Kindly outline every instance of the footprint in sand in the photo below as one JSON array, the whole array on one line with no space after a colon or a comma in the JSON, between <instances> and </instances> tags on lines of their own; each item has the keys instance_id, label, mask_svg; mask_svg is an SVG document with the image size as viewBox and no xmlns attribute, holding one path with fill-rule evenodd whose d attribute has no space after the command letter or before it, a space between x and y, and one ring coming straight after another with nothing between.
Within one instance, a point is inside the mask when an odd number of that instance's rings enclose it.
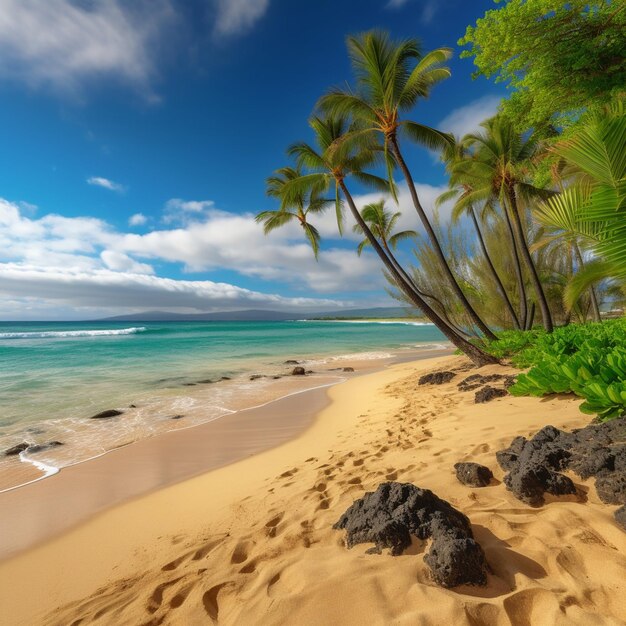
<instances>
[{"instance_id":1,"label":"footprint in sand","mask_svg":"<svg viewBox=\"0 0 626 626\"><path fill-rule=\"evenodd\" d=\"M235 548L230 560L231 564L237 564L242 563L248 559L249 554L250 542L239 542Z\"/></svg>"},{"instance_id":2,"label":"footprint in sand","mask_svg":"<svg viewBox=\"0 0 626 626\"><path fill-rule=\"evenodd\" d=\"M223 588L231 583L225 582L227 583L222 583L213 587L203 594L202 601L205 611L214 623L217 623L219 612L218 596Z\"/></svg>"},{"instance_id":3,"label":"footprint in sand","mask_svg":"<svg viewBox=\"0 0 626 626\"><path fill-rule=\"evenodd\" d=\"M285 513L281 513L271 518L265 525L266 530L267 528L267 533L268 537L275 537L277 534L277 527L283 518Z\"/></svg>"}]
</instances>

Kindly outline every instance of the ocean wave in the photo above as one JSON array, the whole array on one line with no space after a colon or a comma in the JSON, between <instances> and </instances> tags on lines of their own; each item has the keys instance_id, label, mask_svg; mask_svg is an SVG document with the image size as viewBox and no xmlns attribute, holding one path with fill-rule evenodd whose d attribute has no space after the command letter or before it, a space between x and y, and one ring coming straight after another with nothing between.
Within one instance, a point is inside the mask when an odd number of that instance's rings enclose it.
<instances>
[{"instance_id":1,"label":"ocean wave","mask_svg":"<svg viewBox=\"0 0 626 626\"><path fill-rule=\"evenodd\" d=\"M0 340L5 339L21 339L44 338L86 337L105 336L131 335L147 331L147 327L130 327L132 328L118 329L85 330L49 331L39 331L17 332L0 333Z\"/></svg>"},{"instance_id":2,"label":"ocean wave","mask_svg":"<svg viewBox=\"0 0 626 626\"><path fill-rule=\"evenodd\" d=\"M432 322L411 321L403 320L377 320L373 319L369 320L350 320L344 319L318 320L312 319L310 320L305 319L301 320L295 320L299 322L321 322L319 321L334 323L359 324L376 324L399 325L424 326L434 326Z\"/></svg>"}]
</instances>

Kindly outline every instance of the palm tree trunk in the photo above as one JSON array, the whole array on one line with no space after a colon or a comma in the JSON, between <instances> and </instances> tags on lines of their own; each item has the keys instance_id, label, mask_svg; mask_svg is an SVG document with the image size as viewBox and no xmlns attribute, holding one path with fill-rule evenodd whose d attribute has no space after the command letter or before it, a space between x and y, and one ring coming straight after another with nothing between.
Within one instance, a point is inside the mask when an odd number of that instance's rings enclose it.
<instances>
[{"instance_id":1,"label":"palm tree trunk","mask_svg":"<svg viewBox=\"0 0 626 626\"><path fill-rule=\"evenodd\" d=\"M415 306L419 308L435 325L449 341L467 355L473 363L479 366L498 363L496 358L488 354L452 330L404 279L386 254L361 216L344 182L340 180L339 184L355 220L359 225L383 263L388 272L392 275L396 283Z\"/></svg>"},{"instance_id":2,"label":"palm tree trunk","mask_svg":"<svg viewBox=\"0 0 626 626\"><path fill-rule=\"evenodd\" d=\"M407 182L414 206L420 218L430 240L436 255L447 277L454 292L459 299L473 322L486 337L491 340L497 339L496 336L482 320L474 309L462 290L453 274L444 254L440 244L432 226L419 200L412 177L399 149L397 138L394 136L390 138L392 150Z\"/></svg>"},{"instance_id":3,"label":"palm tree trunk","mask_svg":"<svg viewBox=\"0 0 626 626\"><path fill-rule=\"evenodd\" d=\"M522 268L516 239L511 221L506 207L502 207L508 232L510 237L513 256L513 261L519 293L520 301L520 315L519 317L521 328L526 328L528 320L528 308L527 297Z\"/></svg>"},{"instance_id":4,"label":"palm tree trunk","mask_svg":"<svg viewBox=\"0 0 626 626\"><path fill-rule=\"evenodd\" d=\"M592 284L589 288L589 292L592 312L593 318L595 322L600 322L602 321L596 294ZM580 268L583 269L584 267L584 263L582 255L579 247L576 241L574 241L574 248Z\"/></svg>"},{"instance_id":5,"label":"palm tree trunk","mask_svg":"<svg viewBox=\"0 0 626 626\"><path fill-rule=\"evenodd\" d=\"M481 249L486 260L491 274L503 298L506 307L516 329L521 329L520 323L511 302L489 254L483 237L482 232L473 207L470 206L469 211L471 217L476 231Z\"/></svg>"},{"instance_id":6,"label":"palm tree trunk","mask_svg":"<svg viewBox=\"0 0 626 626\"><path fill-rule=\"evenodd\" d=\"M463 336L468 337L467 333L455 325L449 318L445 310L445 307L441 301L435 296L424 292L409 275L400 264L390 248L389 247L386 240L381 238L382 245L387 255L398 271L409 285L415 290L420 297L427 298L436 302L441 308L441 312L437 312L445 323L455 332Z\"/></svg>"},{"instance_id":7,"label":"palm tree trunk","mask_svg":"<svg viewBox=\"0 0 626 626\"><path fill-rule=\"evenodd\" d=\"M549 333L553 331L553 324L551 314L541 282L527 244L518 208L515 190L510 190L509 198L513 220L513 224L523 258L528 268L533 286L541 312L544 328Z\"/></svg>"},{"instance_id":8,"label":"palm tree trunk","mask_svg":"<svg viewBox=\"0 0 626 626\"><path fill-rule=\"evenodd\" d=\"M530 310L527 318L527 322L525 327L524 330L531 330L533 325L536 308L535 303L531 302Z\"/></svg>"}]
</instances>

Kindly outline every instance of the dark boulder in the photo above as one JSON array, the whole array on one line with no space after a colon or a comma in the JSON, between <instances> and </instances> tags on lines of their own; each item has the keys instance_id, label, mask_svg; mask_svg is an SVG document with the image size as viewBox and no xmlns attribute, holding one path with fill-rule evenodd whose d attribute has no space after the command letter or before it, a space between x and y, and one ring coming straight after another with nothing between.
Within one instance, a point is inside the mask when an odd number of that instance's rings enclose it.
<instances>
[{"instance_id":1,"label":"dark boulder","mask_svg":"<svg viewBox=\"0 0 626 626\"><path fill-rule=\"evenodd\" d=\"M598 496L605 504L626 505L626 472L618 471L611 472L606 470L601 472L597 475L595 485Z\"/></svg>"},{"instance_id":2,"label":"dark boulder","mask_svg":"<svg viewBox=\"0 0 626 626\"><path fill-rule=\"evenodd\" d=\"M59 441L51 441L44 444L36 444L28 446L26 450L28 454L41 452L50 449L64 445L64 443Z\"/></svg>"},{"instance_id":3,"label":"dark boulder","mask_svg":"<svg viewBox=\"0 0 626 626\"><path fill-rule=\"evenodd\" d=\"M461 463L456 463L454 467L457 479L464 485L476 487L483 487L488 485L493 477L491 470L487 467L473 462L465 462Z\"/></svg>"},{"instance_id":4,"label":"dark boulder","mask_svg":"<svg viewBox=\"0 0 626 626\"><path fill-rule=\"evenodd\" d=\"M474 403L485 403L497 398L502 397L508 395L508 390L501 388L497 388L487 385L475 392L475 396Z\"/></svg>"},{"instance_id":5,"label":"dark boulder","mask_svg":"<svg viewBox=\"0 0 626 626\"><path fill-rule=\"evenodd\" d=\"M596 476L596 490L600 499L607 504L626 504L626 418L619 418L605 423L595 424L568 432L549 426L544 427L528 440L522 437L516 437L508 448L495 453L501 467L509 472L504 478L505 485L521 500L532 505L543 504L543 494L564 495L577 493L574 483L560 471L571 470L584 479Z\"/></svg>"},{"instance_id":6,"label":"dark boulder","mask_svg":"<svg viewBox=\"0 0 626 626\"><path fill-rule=\"evenodd\" d=\"M184 418L184 415L179 414L177 415L171 416L170 419L174 420L178 420Z\"/></svg>"},{"instance_id":7,"label":"dark boulder","mask_svg":"<svg viewBox=\"0 0 626 626\"><path fill-rule=\"evenodd\" d=\"M306 372L304 368L300 366L293 368L291 374L295 376L302 376L306 374Z\"/></svg>"},{"instance_id":8,"label":"dark boulder","mask_svg":"<svg viewBox=\"0 0 626 626\"><path fill-rule=\"evenodd\" d=\"M96 414L90 417L90 419L103 419L115 417L123 414L123 411L118 410L114 409L109 409L111 410L106 410Z\"/></svg>"},{"instance_id":9,"label":"dark boulder","mask_svg":"<svg viewBox=\"0 0 626 626\"><path fill-rule=\"evenodd\" d=\"M344 367L343 370L343 372L353 372L355 371L353 367Z\"/></svg>"},{"instance_id":10,"label":"dark boulder","mask_svg":"<svg viewBox=\"0 0 626 626\"><path fill-rule=\"evenodd\" d=\"M514 376L499 374L481 375L483 374L472 374L461 381L458 385L458 389L461 391L471 391L479 388L489 383L501 381L506 389L516 381Z\"/></svg>"},{"instance_id":11,"label":"dark boulder","mask_svg":"<svg viewBox=\"0 0 626 626\"><path fill-rule=\"evenodd\" d=\"M5 450L4 453L5 456L13 456L17 455L28 448L30 444L26 443L27 442L23 442Z\"/></svg>"},{"instance_id":12,"label":"dark boulder","mask_svg":"<svg viewBox=\"0 0 626 626\"><path fill-rule=\"evenodd\" d=\"M438 385L444 384L450 382L454 378L456 374L451 371L440 371L438 372L434 372L421 376L418 381L418 385L423 385L427 384Z\"/></svg>"},{"instance_id":13,"label":"dark boulder","mask_svg":"<svg viewBox=\"0 0 626 626\"><path fill-rule=\"evenodd\" d=\"M616 510L614 514L615 519L618 524L626 531L626 505Z\"/></svg>"},{"instance_id":14,"label":"dark boulder","mask_svg":"<svg viewBox=\"0 0 626 626\"><path fill-rule=\"evenodd\" d=\"M226 381L231 380L231 377L226 376L222 376L220 379L220 381Z\"/></svg>"},{"instance_id":15,"label":"dark boulder","mask_svg":"<svg viewBox=\"0 0 626 626\"><path fill-rule=\"evenodd\" d=\"M214 381L211 379L205 379L197 381L199 385L200 384L212 384Z\"/></svg>"},{"instance_id":16,"label":"dark boulder","mask_svg":"<svg viewBox=\"0 0 626 626\"><path fill-rule=\"evenodd\" d=\"M468 518L445 501L439 498L432 492L407 483L387 482L379 485L375 492L369 492L350 506L333 527L346 530L346 544L348 548L360 543L375 543L374 547L367 551L379 553L384 549L389 549L392 555L400 555L411 543L411 535L423 540L433 537L431 549L424 559L429 567L436 582L446 587L450 587L462 584L486 585L487 564L481 547L474 539Z\"/></svg>"},{"instance_id":17,"label":"dark boulder","mask_svg":"<svg viewBox=\"0 0 626 626\"><path fill-rule=\"evenodd\" d=\"M249 377L249 380L252 381L260 379L265 377L265 375L258 374L254 374Z\"/></svg>"},{"instance_id":18,"label":"dark boulder","mask_svg":"<svg viewBox=\"0 0 626 626\"><path fill-rule=\"evenodd\" d=\"M287 365L298 365L299 363L299 361L291 359L284 361L284 364Z\"/></svg>"}]
</instances>

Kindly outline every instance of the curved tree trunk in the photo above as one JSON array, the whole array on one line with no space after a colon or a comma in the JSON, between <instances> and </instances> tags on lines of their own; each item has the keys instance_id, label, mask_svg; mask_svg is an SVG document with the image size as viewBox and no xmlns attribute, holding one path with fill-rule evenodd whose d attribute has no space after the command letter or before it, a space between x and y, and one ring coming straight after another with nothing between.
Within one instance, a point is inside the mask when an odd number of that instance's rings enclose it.
<instances>
[{"instance_id":1,"label":"curved tree trunk","mask_svg":"<svg viewBox=\"0 0 626 626\"><path fill-rule=\"evenodd\" d=\"M456 326L449 318L445 310L445 307L441 301L435 296L424 292L409 275L400 264L385 240L381 238L382 245L387 255L398 271L409 285L414 289L420 297L432 300L438 304L441 308L441 312L437 312L445 323L455 332L465 337L469 335L464 331Z\"/></svg>"},{"instance_id":2,"label":"curved tree trunk","mask_svg":"<svg viewBox=\"0 0 626 626\"><path fill-rule=\"evenodd\" d=\"M344 182L339 180L340 186L355 220L361 228L375 251L382 261L385 267L395 280L398 286L413 303L417 307L429 318L448 340L470 358L472 362L479 366L498 363L496 358L488 354L452 330L442 319L401 275L378 242L360 214Z\"/></svg>"},{"instance_id":3,"label":"curved tree trunk","mask_svg":"<svg viewBox=\"0 0 626 626\"><path fill-rule=\"evenodd\" d=\"M595 322L602 322L598 303L595 291L592 284L589 288L589 292L592 312L593 318ZM573 242L574 248L580 268L584 268L584 263L583 258L578 245L576 241Z\"/></svg>"},{"instance_id":4,"label":"curved tree trunk","mask_svg":"<svg viewBox=\"0 0 626 626\"><path fill-rule=\"evenodd\" d=\"M494 281L498 287L510 316L516 329L521 329L520 323L515 311L504 286L498 274L490 256L483 238L482 232L473 207L470 206L469 212L476 230L481 249L486 260Z\"/></svg>"},{"instance_id":5,"label":"curved tree trunk","mask_svg":"<svg viewBox=\"0 0 626 626\"><path fill-rule=\"evenodd\" d=\"M513 257L513 263L517 281L520 300L520 314L519 319L521 328L526 328L528 321L528 307L526 290L521 263L519 255L518 246L512 224L506 207L502 207L505 221L511 242Z\"/></svg>"},{"instance_id":6,"label":"curved tree trunk","mask_svg":"<svg viewBox=\"0 0 626 626\"><path fill-rule=\"evenodd\" d=\"M493 340L497 339L496 335L492 332L479 316L471 304L462 290L453 274L444 254L435 232L419 200L412 177L399 149L399 146L396 137L391 137L390 140L393 152L402 171L408 186L414 206L426 231L434 250L455 294L459 299L467 312L471 320L488 339Z\"/></svg>"},{"instance_id":7,"label":"curved tree trunk","mask_svg":"<svg viewBox=\"0 0 626 626\"><path fill-rule=\"evenodd\" d=\"M553 325L552 318L548 304L538 273L527 244L514 190L511 190L509 199L510 203L514 229L517 236L522 256L529 271L533 286L541 312L543 324L545 329L549 333L553 331Z\"/></svg>"}]
</instances>

